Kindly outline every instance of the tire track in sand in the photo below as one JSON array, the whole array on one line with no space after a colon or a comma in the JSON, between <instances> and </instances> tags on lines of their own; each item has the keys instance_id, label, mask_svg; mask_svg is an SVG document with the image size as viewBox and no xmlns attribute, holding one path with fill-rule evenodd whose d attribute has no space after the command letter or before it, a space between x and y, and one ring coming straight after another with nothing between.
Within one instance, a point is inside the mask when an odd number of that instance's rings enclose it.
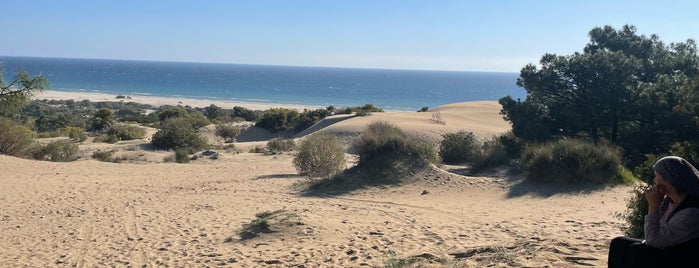
<instances>
[{"instance_id":1,"label":"tire track in sand","mask_svg":"<svg viewBox=\"0 0 699 268\"><path fill-rule=\"evenodd\" d=\"M136 219L136 208L132 203L128 202L126 204L126 220L125 227L127 234L127 240L132 243L133 243L133 247L130 253L130 258L133 265L132 267L147 267L146 259L146 255L140 242L144 239L139 235L138 229L138 225Z\"/></svg>"},{"instance_id":2,"label":"tire track in sand","mask_svg":"<svg viewBox=\"0 0 699 268\"><path fill-rule=\"evenodd\" d=\"M75 250L77 251L74 255L75 257L74 262L70 265L73 267L84 267L85 265L87 253L91 247L90 243L92 242L93 233L95 226L95 207L91 199L85 193L84 188L88 185L84 183L75 188L79 194L78 198L82 198L83 200L82 204L87 207L82 209L85 211L81 218L82 223L79 229L79 235L78 239L79 243Z\"/></svg>"}]
</instances>

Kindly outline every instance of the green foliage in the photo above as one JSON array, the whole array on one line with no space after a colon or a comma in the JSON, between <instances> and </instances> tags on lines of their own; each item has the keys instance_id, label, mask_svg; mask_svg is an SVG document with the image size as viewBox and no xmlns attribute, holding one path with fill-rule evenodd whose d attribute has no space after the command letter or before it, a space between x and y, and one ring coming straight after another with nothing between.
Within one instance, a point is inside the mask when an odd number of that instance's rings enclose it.
<instances>
[{"instance_id":1,"label":"green foliage","mask_svg":"<svg viewBox=\"0 0 699 268\"><path fill-rule=\"evenodd\" d=\"M182 149L178 149L174 151L175 155L175 162L180 163L189 163L190 161L189 155L187 151L187 150Z\"/></svg>"},{"instance_id":2,"label":"green foliage","mask_svg":"<svg viewBox=\"0 0 699 268\"><path fill-rule=\"evenodd\" d=\"M535 181L546 182L581 183L599 183L620 182L615 180L621 178L617 173L621 164L621 158L619 148L608 145L600 144L596 145L592 143L578 140L567 139L548 143L540 144L533 144L526 147L521 158L521 164L523 168L527 173L527 179Z\"/></svg>"},{"instance_id":3,"label":"green foliage","mask_svg":"<svg viewBox=\"0 0 699 268\"><path fill-rule=\"evenodd\" d=\"M86 140L87 138L87 134L85 133L85 129L81 127L73 127L69 126L64 129L68 136L71 140L81 142Z\"/></svg>"},{"instance_id":4,"label":"green foliage","mask_svg":"<svg viewBox=\"0 0 699 268\"><path fill-rule=\"evenodd\" d=\"M293 140L289 139L279 138L275 138L267 142L267 147L271 153L276 154L278 153L291 151L295 148L295 144Z\"/></svg>"},{"instance_id":5,"label":"green foliage","mask_svg":"<svg viewBox=\"0 0 699 268\"><path fill-rule=\"evenodd\" d=\"M227 124L218 124L220 125L216 125L215 133L219 136L224 138L227 142L233 141L244 129L244 127Z\"/></svg>"},{"instance_id":6,"label":"green foliage","mask_svg":"<svg viewBox=\"0 0 699 268\"><path fill-rule=\"evenodd\" d=\"M17 124L11 120L6 118L0 117L0 154L3 154L17 156L23 154L32 144L35 133L23 126Z\"/></svg>"},{"instance_id":7,"label":"green foliage","mask_svg":"<svg viewBox=\"0 0 699 268\"><path fill-rule=\"evenodd\" d=\"M166 119L161 125L159 130L152 136L151 144L160 149L173 150L184 149L191 153L205 148L207 144L206 139L198 134L190 122L183 118L173 118L169 119Z\"/></svg>"},{"instance_id":8,"label":"green foliage","mask_svg":"<svg viewBox=\"0 0 699 268\"><path fill-rule=\"evenodd\" d=\"M50 143L33 148L32 153L33 158L38 160L58 162L69 162L78 159L78 145L67 141L56 141Z\"/></svg>"},{"instance_id":9,"label":"green foliage","mask_svg":"<svg viewBox=\"0 0 699 268\"><path fill-rule=\"evenodd\" d=\"M189 116L189 112L185 109L182 107L168 107L168 108L159 112L158 113L158 120L161 121L166 121L167 119L180 118L186 118Z\"/></svg>"},{"instance_id":10,"label":"green foliage","mask_svg":"<svg viewBox=\"0 0 699 268\"><path fill-rule=\"evenodd\" d=\"M300 132L312 126L321 120L328 116L332 114L332 112L326 109L317 109L315 110L304 110L300 115L298 119L294 124L294 131Z\"/></svg>"},{"instance_id":11,"label":"green foliage","mask_svg":"<svg viewBox=\"0 0 699 268\"><path fill-rule=\"evenodd\" d=\"M115 160L113 157L113 151L97 151L93 153L91 157L99 161L106 162L114 162Z\"/></svg>"},{"instance_id":12,"label":"green foliage","mask_svg":"<svg viewBox=\"0 0 699 268\"><path fill-rule=\"evenodd\" d=\"M225 117L225 113L223 109L213 104L211 104L211 105L205 108L205 114L207 119L212 120L220 118Z\"/></svg>"},{"instance_id":13,"label":"green foliage","mask_svg":"<svg viewBox=\"0 0 699 268\"><path fill-rule=\"evenodd\" d=\"M462 163L473 160L480 155L480 143L472 132L467 132L462 130L454 133L448 133L444 134L439 149L439 155L444 162L452 164L455 163Z\"/></svg>"},{"instance_id":14,"label":"green foliage","mask_svg":"<svg viewBox=\"0 0 699 268\"><path fill-rule=\"evenodd\" d=\"M104 134L97 136L93 139L93 142L97 143L99 142L113 144L118 142L119 141L119 137L115 135L111 135Z\"/></svg>"},{"instance_id":15,"label":"green foliage","mask_svg":"<svg viewBox=\"0 0 699 268\"><path fill-rule=\"evenodd\" d=\"M232 117L235 117L242 118L246 121L258 121L262 116L263 112L261 111L254 111L243 107L237 106L236 105L233 109Z\"/></svg>"},{"instance_id":16,"label":"green foliage","mask_svg":"<svg viewBox=\"0 0 699 268\"><path fill-rule=\"evenodd\" d=\"M299 113L295 110L284 108L273 108L266 111L265 112L256 124L255 126L263 128L275 133L294 129L296 123L299 117Z\"/></svg>"},{"instance_id":17,"label":"green foliage","mask_svg":"<svg viewBox=\"0 0 699 268\"><path fill-rule=\"evenodd\" d=\"M472 162L470 170L471 173L475 173L486 169L496 167L507 163L511 158L502 142L501 137L503 136L495 136L490 139L485 141L482 145L480 149L480 153Z\"/></svg>"},{"instance_id":18,"label":"green foliage","mask_svg":"<svg viewBox=\"0 0 699 268\"><path fill-rule=\"evenodd\" d=\"M386 122L380 121L369 124L367 128L358 138L352 146L354 152L359 155L359 160L357 169L369 172L375 175L377 179L391 179L398 180L402 176L414 170L436 162L438 158L437 153L433 145L429 142L408 136L399 128Z\"/></svg>"},{"instance_id":19,"label":"green foliage","mask_svg":"<svg viewBox=\"0 0 699 268\"><path fill-rule=\"evenodd\" d=\"M517 83L527 91L526 100L514 100L509 96L501 99L502 113L511 123L514 135L526 141L549 141L564 137L588 138L596 142L607 140L622 147L625 158L633 167L643 161L646 154L666 154L675 142L690 141L689 148L698 148L696 136L699 131L699 81L699 60L695 41L666 45L654 35L646 36L636 34L636 28L628 25L619 30L609 26L594 28L589 32L590 40L583 51L565 56L546 54L542 57L539 66L530 63L522 69Z\"/></svg>"},{"instance_id":20,"label":"green foliage","mask_svg":"<svg viewBox=\"0 0 699 268\"><path fill-rule=\"evenodd\" d=\"M316 133L306 137L302 140L297 153L294 158L293 163L299 173L310 178L329 178L343 170L346 164L345 151L335 135L323 133Z\"/></svg>"},{"instance_id":21,"label":"green foliage","mask_svg":"<svg viewBox=\"0 0 699 268\"><path fill-rule=\"evenodd\" d=\"M382 112L384 111L380 108L368 103L363 106L348 107L347 110L352 111L350 112L369 114L375 112Z\"/></svg>"},{"instance_id":22,"label":"green foliage","mask_svg":"<svg viewBox=\"0 0 699 268\"><path fill-rule=\"evenodd\" d=\"M0 116L13 116L25 106L30 100L31 96L38 92L42 91L48 87L48 81L45 77L41 76L32 77L23 70L19 70L17 74L7 85L2 78L4 76L2 68L0 68Z\"/></svg>"},{"instance_id":23,"label":"green foliage","mask_svg":"<svg viewBox=\"0 0 699 268\"><path fill-rule=\"evenodd\" d=\"M524 146L522 140L515 136L512 131L508 131L498 136L497 137L499 143L502 144L505 150L510 158L519 158L522 150Z\"/></svg>"},{"instance_id":24,"label":"green foliage","mask_svg":"<svg viewBox=\"0 0 699 268\"><path fill-rule=\"evenodd\" d=\"M102 108L95 112L95 113L92 118L91 123L91 129L96 131L100 131L109 127L114 123L115 119L115 118L111 109L107 108Z\"/></svg>"},{"instance_id":25,"label":"green foliage","mask_svg":"<svg viewBox=\"0 0 699 268\"><path fill-rule=\"evenodd\" d=\"M623 221L627 225L622 225L620 228L625 236L642 239L644 236L644 218L648 210L648 204L645 198L645 191L651 186L648 184L638 184L631 192L631 196L627 201L626 209L623 213L619 213L614 216Z\"/></svg>"},{"instance_id":26,"label":"green foliage","mask_svg":"<svg viewBox=\"0 0 699 268\"><path fill-rule=\"evenodd\" d=\"M130 124L126 124L120 123L122 124L116 124L111 126L107 132L107 135L112 136L116 136L118 140L127 140L140 139L144 137L147 131L143 128L135 125Z\"/></svg>"}]
</instances>

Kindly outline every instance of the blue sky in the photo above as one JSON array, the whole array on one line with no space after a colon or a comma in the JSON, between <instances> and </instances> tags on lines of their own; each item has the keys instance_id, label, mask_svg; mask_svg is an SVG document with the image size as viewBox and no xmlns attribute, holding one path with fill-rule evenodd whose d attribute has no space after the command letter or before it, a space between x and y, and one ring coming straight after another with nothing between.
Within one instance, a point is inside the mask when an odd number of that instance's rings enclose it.
<instances>
[{"instance_id":1,"label":"blue sky","mask_svg":"<svg viewBox=\"0 0 699 268\"><path fill-rule=\"evenodd\" d=\"M589 40L587 34L593 27L608 25L619 28L625 24L636 25L639 34L657 34L665 43L680 42L699 38L699 1L617 1L609 0L563 1L526 1L504 0L481 1L423 0L332 0L168 1L103 1L3 0L0 22L3 27L0 55L53 57L124 59L284 65L513 72L517 72L528 63L537 63L544 53L567 55L581 50Z\"/></svg>"}]
</instances>

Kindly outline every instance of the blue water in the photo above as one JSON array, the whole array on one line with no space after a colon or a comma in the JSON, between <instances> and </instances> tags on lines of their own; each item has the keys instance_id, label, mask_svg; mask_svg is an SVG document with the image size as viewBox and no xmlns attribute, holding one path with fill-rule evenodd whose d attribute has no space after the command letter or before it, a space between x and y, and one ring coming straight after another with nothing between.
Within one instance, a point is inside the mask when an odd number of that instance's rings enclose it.
<instances>
[{"instance_id":1,"label":"blue water","mask_svg":"<svg viewBox=\"0 0 699 268\"><path fill-rule=\"evenodd\" d=\"M6 83L20 68L33 75L43 74L50 80L49 90L66 91L81 91L128 95L142 95L271 103L345 107L362 105L369 103L387 110L414 111L426 106L431 108L446 104L465 101L494 100L509 95L515 98L525 98L524 90L516 86L517 73L434 71L309 67L167 62L88 59L38 58L32 57L0 57L0 63L3 68Z\"/></svg>"}]
</instances>

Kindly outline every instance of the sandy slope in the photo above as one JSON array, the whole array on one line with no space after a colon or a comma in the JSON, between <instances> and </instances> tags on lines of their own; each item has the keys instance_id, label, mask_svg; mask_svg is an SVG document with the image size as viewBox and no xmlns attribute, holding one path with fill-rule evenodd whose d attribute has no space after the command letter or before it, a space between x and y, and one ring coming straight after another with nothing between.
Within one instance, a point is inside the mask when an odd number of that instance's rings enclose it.
<instances>
[{"instance_id":1,"label":"sandy slope","mask_svg":"<svg viewBox=\"0 0 699 268\"><path fill-rule=\"evenodd\" d=\"M605 266L608 241L619 233L620 222L613 214L623 211L629 187L595 189L582 187L539 185L523 182L518 176L500 172L488 177L470 177L459 175L459 167L444 166L426 170L418 174L414 183L394 187L361 189L344 195L304 195L294 186L306 180L297 175L291 163L292 155L233 154L222 152L218 160L200 159L189 164L157 163L166 152L143 151L144 147L129 143L135 154L161 154L148 160L122 164L100 162L86 158L70 163L43 162L0 156L0 234L0 267L157 267L161 266L178 267L379 267L394 254L398 257L422 256L424 265L440 267L440 261L449 260L465 267L572 267ZM447 131L465 129L484 136L507 130L508 126L497 113L497 102L455 104L437 108L445 124L432 122L433 113L386 113L337 121L318 130L342 133L360 132L364 125L377 119L389 121L408 131L435 138ZM282 224L275 225L274 232L243 241L238 234L243 225L252 221L258 212L282 210L297 216Z\"/></svg>"}]
</instances>

